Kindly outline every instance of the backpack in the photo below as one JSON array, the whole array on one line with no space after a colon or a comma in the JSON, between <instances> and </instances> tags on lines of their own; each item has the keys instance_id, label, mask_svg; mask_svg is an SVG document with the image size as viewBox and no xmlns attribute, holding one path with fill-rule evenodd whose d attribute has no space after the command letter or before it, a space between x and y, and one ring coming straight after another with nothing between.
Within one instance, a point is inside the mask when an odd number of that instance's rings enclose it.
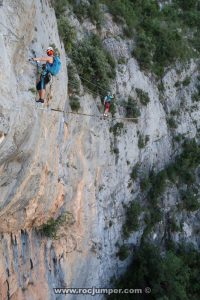
<instances>
[{"instance_id":1,"label":"backpack","mask_svg":"<svg viewBox=\"0 0 200 300\"><path fill-rule=\"evenodd\" d=\"M61 68L61 62L59 57L57 56L55 56L52 64L48 63L46 65L46 70L54 76L58 74Z\"/></svg>"},{"instance_id":2,"label":"backpack","mask_svg":"<svg viewBox=\"0 0 200 300\"><path fill-rule=\"evenodd\" d=\"M113 97L109 95L110 96L106 96L105 99L105 101L109 103L112 101Z\"/></svg>"}]
</instances>

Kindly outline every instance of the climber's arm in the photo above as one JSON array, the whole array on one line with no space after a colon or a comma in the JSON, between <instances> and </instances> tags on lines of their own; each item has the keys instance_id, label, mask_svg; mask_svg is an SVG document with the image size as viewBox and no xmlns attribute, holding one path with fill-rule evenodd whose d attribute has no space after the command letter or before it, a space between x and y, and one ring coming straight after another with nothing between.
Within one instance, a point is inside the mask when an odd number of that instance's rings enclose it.
<instances>
[{"instance_id":1,"label":"climber's arm","mask_svg":"<svg viewBox=\"0 0 200 300\"><path fill-rule=\"evenodd\" d=\"M46 62L52 63L52 57L37 57L32 59L34 60L32 61Z\"/></svg>"}]
</instances>

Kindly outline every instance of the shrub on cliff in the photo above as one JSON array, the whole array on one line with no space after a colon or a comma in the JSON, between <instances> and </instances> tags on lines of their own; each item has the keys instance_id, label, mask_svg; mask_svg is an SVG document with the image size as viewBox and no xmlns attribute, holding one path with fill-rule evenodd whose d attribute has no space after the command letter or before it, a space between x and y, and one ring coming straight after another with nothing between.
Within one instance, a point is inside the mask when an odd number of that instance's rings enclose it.
<instances>
[{"instance_id":1,"label":"shrub on cliff","mask_svg":"<svg viewBox=\"0 0 200 300\"><path fill-rule=\"evenodd\" d=\"M115 288L130 289L134 288L141 289L145 292L146 291L145 287L149 287L151 291L149 295L145 294L148 299L180 299L184 300L191 299L199 299L200 289L199 279L200 273L200 253L188 246L186 247L181 246L176 250L168 250L164 253L157 247L150 244L142 244L139 249L136 250L132 263L127 270L115 284ZM143 299L142 295L118 294L113 294L108 297L108 299L120 300L123 299Z\"/></svg>"},{"instance_id":2,"label":"shrub on cliff","mask_svg":"<svg viewBox=\"0 0 200 300\"><path fill-rule=\"evenodd\" d=\"M135 118L134 122L137 123L137 117L138 119L140 115L140 111L136 101L130 96L129 95L128 102L123 104L126 110L126 117L129 118Z\"/></svg>"},{"instance_id":3,"label":"shrub on cliff","mask_svg":"<svg viewBox=\"0 0 200 300\"><path fill-rule=\"evenodd\" d=\"M115 65L113 61L108 53L103 47L100 39L97 35L93 35L80 42L77 46L73 48L72 57L73 60L76 65L79 75L85 86L92 92L101 94L105 94L109 87L111 80L115 78Z\"/></svg>"},{"instance_id":4,"label":"shrub on cliff","mask_svg":"<svg viewBox=\"0 0 200 300\"><path fill-rule=\"evenodd\" d=\"M122 229L123 230L123 234L125 238L128 238L130 236L131 232L135 231L139 229L139 216L141 212L141 207L139 203L137 202L131 202L131 204L130 205L126 207L126 219Z\"/></svg>"},{"instance_id":5,"label":"shrub on cliff","mask_svg":"<svg viewBox=\"0 0 200 300\"><path fill-rule=\"evenodd\" d=\"M75 29L70 24L68 20L65 16L62 16L62 17L58 19L58 26L59 34L61 38L63 41L65 49L67 52L71 52L76 35Z\"/></svg>"},{"instance_id":6,"label":"shrub on cliff","mask_svg":"<svg viewBox=\"0 0 200 300\"><path fill-rule=\"evenodd\" d=\"M199 40L200 6L199 1L195 0L184 1L180 0L171 1L170 3L164 4L160 7L157 0L142 0L138 1L128 0L121 1L117 0L112 1L104 0L108 7L110 12L113 16L115 21L122 24L125 30L128 31L130 37L134 34L136 42L136 46L133 51L133 55L137 58L142 68L151 70L159 76L163 76L165 68L170 66L177 60L182 62L191 57L196 57L197 55L194 50L200 51Z\"/></svg>"}]
</instances>

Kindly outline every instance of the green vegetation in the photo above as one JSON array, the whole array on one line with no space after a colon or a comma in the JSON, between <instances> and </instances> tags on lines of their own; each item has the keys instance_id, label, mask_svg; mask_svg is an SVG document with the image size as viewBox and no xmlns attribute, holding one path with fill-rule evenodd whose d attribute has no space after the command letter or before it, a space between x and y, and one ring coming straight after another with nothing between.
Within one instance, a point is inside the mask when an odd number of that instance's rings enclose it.
<instances>
[{"instance_id":1,"label":"green vegetation","mask_svg":"<svg viewBox=\"0 0 200 300\"><path fill-rule=\"evenodd\" d=\"M61 38L63 41L65 49L67 52L71 52L73 47L73 43L75 42L76 34L75 30L70 24L67 18L68 17L63 16L58 19L58 26L59 34Z\"/></svg>"},{"instance_id":2,"label":"green vegetation","mask_svg":"<svg viewBox=\"0 0 200 300\"><path fill-rule=\"evenodd\" d=\"M72 96L68 99L70 100L69 103L72 110L72 111L76 111L76 112L80 109L80 105L79 98L76 96Z\"/></svg>"},{"instance_id":3,"label":"green vegetation","mask_svg":"<svg viewBox=\"0 0 200 300\"><path fill-rule=\"evenodd\" d=\"M140 183L140 187L142 192L147 191L149 189L151 185L150 180L148 176L145 176L141 181Z\"/></svg>"},{"instance_id":4,"label":"green vegetation","mask_svg":"<svg viewBox=\"0 0 200 300\"><path fill-rule=\"evenodd\" d=\"M120 154L119 153L119 149L116 147L113 148L113 153L116 155Z\"/></svg>"},{"instance_id":5,"label":"green vegetation","mask_svg":"<svg viewBox=\"0 0 200 300\"><path fill-rule=\"evenodd\" d=\"M167 249L166 253L163 254L159 248L150 244L142 244L138 250L134 253L134 257L132 263L128 268L125 274L115 283L115 287L124 289L136 287L144 290L146 286L151 288L151 293L148 299L179 299L183 300L192 299L199 299L200 287L199 281L200 271L200 255L194 248L187 246L188 247L180 246L176 249ZM113 294L107 298L109 299L118 300L142 299L140 295L136 295L130 296L130 294Z\"/></svg>"},{"instance_id":6,"label":"green vegetation","mask_svg":"<svg viewBox=\"0 0 200 300\"><path fill-rule=\"evenodd\" d=\"M79 94L80 92L80 83L77 77L77 72L74 64L69 64L68 67L68 84L69 94Z\"/></svg>"},{"instance_id":7,"label":"green vegetation","mask_svg":"<svg viewBox=\"0 0 200 300\"><path fill-rule=\"evenodd\" d=\"M199 93L196 92L192 94L191 98L193 102L197 102L200 101L200 97Z\"/></svg>"},{"instance_id":8,"label":"green vegetation","mask_svg":"<svg viewBox=\"0 0 200 300\"><path fill-rule=\"evenodd\" d=\"M114 98L111 102L110 107L110 112L113 118L115 116L116 110L116 106Z\"/></svg>"},{"instance_id":9,"label":"green vegetation","mask_svg":"<svg viewBox=\"0 0 200 300\"><path fill-rule=\"evenodd\" d=\"M142 191L147 191L147 198L149 203L149 207L145 217L145 222L147 226L144 232L143 238L150 232L152 228L156 223L161 221L162 217L162 213L159 207L160 199L165 191L166 188L169 183L176 184L179 188L180 192L183 184L187 184L187 191L181 193L182 203L179 207L181 209L185 209L189 211L194 211L199 209L200 205L198 199L198 195L196 187L196 180L195 171L199 164L200 160L200 147L194 139L185 141L182 146L183 150L181 154L175 158L175 161L167 166L164 170L161 171L156 174L152 171L148 176L141 180L140 184Z\"/></svg>"},{"instance_id":10,"label":"green vegetation","mask_svg":"<svg viewBox=\"0 0 200 300\"><path fill-rule=\"evenodd\" d=\"M126 112L126 117L129 118L136 118L136 119L132 121L137 122L137 117L138 119L140 115L140 111L139 109L136 101L130 96L129 95L128 102L129 103L124 103L123 105L125 106Z\"/></svg>"},{"instance_id":11,"label":"green vegetation","mask_svg":"<svg viewBox=\"0 0 200 300\"><path fill-rule=\"evenodd\" d=\"M192 96L192 100L193 102L197 102L200 101L200 84L197 84L196 86L196 90L193 94Z\"/></svg>"},{"instance_id":12,"label":"green vegetation","mask_svg":"<svg viewBox=\"0 0 200 300\"><path fill-rule=\"evenodd\" d=\"M147 93L140 89L136 88L136 92L138 97L140 100L141 104L142 104L146 106L150 101L148 94L149 93Z\"/></svg>"},{"instance_id":13,"label":"green vegetation","mask_svg":"<svg viewBox=\"0 0 200 300\"><path fill-rule=\"evenodd\" d=\"M174 233L175 232L179 232L183 229L180 228L182 227L178 225L175 218L173 216L169 221L169 226L170 232Z\"/></svg>"},{"instance_id":14,"label":"green vegetation","mask_svg":"<svg viewBox=\"0 0 200 300\"><path fill-rule=\"evenodd\" d=\"M66 215L60 215L56 220L52 218L47 221L47 223L43 224L39 230L39 232L43 234L44 235L49 238L56 239L57 237L57 232L61 225L63 225L67 220Z\"/></svg>"},{"instance_id":15,"label":"green vegetation","mask_svg":"<svg viewBox=\"0 0 200 300\"><path fill-rule=\"evenodd\" d=\"M174 86L177 88L178 88L182 85L181 84L185 87L189 85L191 81L191 78L189 76L185 76L187 77L182 81L177 81Z\"/></svg>"},{"instance_id":16,"label":"green vegetation","mask_svg":"<svg viewBox=\"0 0 200 300\"><path fill-rule=\"evenodd\" d=\"M144 148L147 144L149 140L149 136L148 135L144 136L141 134L139 134L138 142L138 146L140 149Z\"/></svg>"},{"instance_id":17,"label":"green vegetation","mask_svg":"<svg viewBox=\"0 0 200 300\"><path fill-rule=\"evenodd\" d=\"M179 81L178 81L173 85L177 88L181 86L181 82Z\"/></svg>"},{"instance_id":18,"label":"green vegetation","mask_svg":"<svg viewBox=\"0 0 200 300\"><path fill-rule=\"evenodd\" d=\"M59 19L64 13L68 5L68 1L66 0L51 0L53 6L55 10L56 16Z\"/></svg>"},{"instance_id":19,"label":"green vegetation","mask_svg":"<svg viewBox=\"0 0 200 300\"><path fill-rule=\"evenodd\" d=\"M130 177L132 180L133 181L135 181L137 178L138 177L139 165L140 164L136 163L133 168L131 172Z\"/></svg>"},{"instance_id":20,"label":"green vegetation","mask_svg":"<svg viewBox=\"0 0 200 300\"><path fill-rule=\"evenodd\" d=\"M76 65L79 75L85 78L84 85L95 93L99 93L107 89L112 80L115 76L115 62L102 46L100 39L94 36L86 38L84 41L77 43L75 29L70 25L65 13L66 9L73 10L74 13L81 21L88 17L99 29L103 21L103 13L102 4L106 4L115 21L121 24L127 37L134 37L136 41L136 45L133 51L133 55L137 58L142 68L147 69L162 77L166 68L171 66L177 61L183 62L192 57L197 57L200 51L200 38L199 29L200 17L199 0L193 1L192 5L183 5L183 0L176 0L164 5L161 10L156 0L123 0L125 1L117 0L112 1L106 0L90 0L86 1L62 0L51 0L52 4L55 9L58 22L59 32L68 53L72 52L72 57ZM141 102L144 106L149 102L148 95L142 94ZM131 107L127 113L128 116L138 114ZM190 78L187 78L181 83L186 86L190 83ZM120 58L119 63L125 63L124 58Z\"/></svg>"},{"instance_id":21,"label":"green vegetation","mask_svg":"<svg viewBox=\"0 0 200 300\"><path fill-rule=\"evenodd\" d=\"M189 211L195 211L199 209L200 207L200 203L198 199L199 199L198 191L199 190L194 187L190 187L192 188L188 188L186 191L182 192L182 194L183 208L184 208Z\"/></svg>"},{"instance_id":22,"label":"green vegetation","mask_svg":"<svg viewBox=\"0 0 200 300\"><path fill-rule=\"evenodd\" d=\"M115 78L115 63L110 55L103 47L101 41L97 35L92 35L81 42L73 49L72 54L72 58L77 68L78 73L85 86L89 89L95 93L103 94L102 90L103 91L107 91L111 82L111 80Z\"/></svg>"},{"instance_id":23,"label":"green vegetation","mask_svg":"<svg viewBox=\"0 0 200 300\"><path fill-rule=\"evenodd\" d=\"M183 86L188 86L190 84L191 80L191 79L188 75L183 81L183 83L182 81Z\"/></svg>"},{"instance_id":24,"label":"green vegetation","mask_svg":"<svg viewBox=\"0 0 200 300\"><path fill-rule=\"evenodd\" d=\"M138 221L141 211L142 211L141 208L140 204L137 202L131 202L131 204L127 207L126 208L126 219L122 229L124 237L127 239L133 231L135 231L139 229L139 219Z\"/></svg>"},{"instance_id":25,"label":"green vegetation","mask_svg":"<svg viewBox=\"0 0 200 300\"><path fill-rule=\"evenodd\" d=\"M96 0L90 0L87 2L79 2L72 0L70 1L69 1L73 8L73 11L79 20L82 21L87 18L89 18L93 24L94 24L98 27L96 28L100 28L103 21L103 13L101 9L100 8L100 1Z\"/></svg>"},{"instance_id":26,"label":"green vegetation","mask_svg":"<svg viewBox=\"0 0 200 300\"><path fill-rule=\"evenodd\" d=\"M162 81L160 81L160 83L158 85L158 89L160 93L163 93L165 91L165 87Z\"/></svg>"},{"instance_id":27,"label":"green vegetation","mask_svg":"<svg viewBox=\"0 0 200 300\"><path fill-rule=\"evenodd\" d=\"M119 250L116 255L121 261L125 260L129 255L129 250L127 246L125 245L121 245L123 246L120 246Z\"/></svg>"},{"instance_id":28,"label":"green vegetation","mask_svg":"<svg viewBox=\"0 0 200 300\"><path fill-rule=\"evenodd\" d=\"M118 60L118 64L126 64L127 60L125 57L120 57Z\"/></svg>"},{"instance_id":29,"label":"green vegetation","mask_svg":"<svg viewBox=\"0 0 200 300\"><path fill-rule=\"evenodd\" d=\"M120 122L117 122L115 125L110 128L110 132L112 132L114 136L118 136L121 135L123 127L124 127L124 124Z\"/></svg>"},{"instance_id":30,"label":"green vegetation","mask_svg":"<svg viewBox=\"0 0 200 300\"><path fill-rule=\"evenodd\" d=\"M169 117L167 120L168 126L173 129L176 129L177 127L177 125L173 117Z\"/></svg>"},{"instance_id":31,"label":"green vegetation","mask_svg":"<svg viewBox=\"0 0 200 300\"><path fill-rule=\"evenodd\" d=\"M124 26L125 32L130 36L136 35L136 46L133 52L133 54L138 60L142 68L148 69L154 72L159 76L162 76L165 68L171 65L178 60L182 62L191 57L198 56L193 49L199 52L200 50L200 37L199 30L200 16L199 1L197 0L191 5L185 6L182 4L189 1L176 0L164 5L164 6L161 10L156 0L143 0L139 1L127 0L122 1L118 0L111 1L107 0L104 0L113 16L115 21L120 23Z\"/></svg>"},{"instance_id":32,"label":"green vegetation","mask_svg":"<svg viewBox=\"0 0 200 300\"><path fill-rule=\"evenodd\" d=\"M33 87L32 87L27 90L34 94L36 93L36 89Z\"/></svg>"}]
</instances>

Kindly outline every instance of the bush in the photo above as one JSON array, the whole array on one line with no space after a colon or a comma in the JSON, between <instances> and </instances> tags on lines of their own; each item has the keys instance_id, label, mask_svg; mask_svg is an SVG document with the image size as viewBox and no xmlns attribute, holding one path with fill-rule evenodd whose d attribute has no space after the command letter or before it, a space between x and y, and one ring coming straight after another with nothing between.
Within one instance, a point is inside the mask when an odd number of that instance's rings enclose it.
<instances>
[{"instance_id":1,"label":"bush","mask_svg":"<svg viewBox=\"0 0 200 300\"><path fill-rule=\"evenodd\" d=\"M146 135L144 138L144 136L140 134L138 140L138 147L141 149L145 147L148 141L148 137Z\"/></svg>"},{"instance_id":2,"label":"bush","mask_svg":"<svg viewBox=\"0 0 200 300\"><path fill-rule=\"evenodd\" d=\"M58 26L59 34L62 40L63 40L64 46L66 51L71 52L73 45L74 42L76 37L76 33L74 28L69 24L69 22L66 17L62 16L59 20L58 18Z\"/></svg>"},{"instance_id":3,"label":"bush","mask_svg":"<svg viewBox=\"0 0 200 300\"><path fill-rule=\"evenodd\" d=\"M179 81L175 81L177 82L173 85L177 88L181 86L181 82Z\"/></svg>"},{"instance_id":4,"label":"bush","mask_svg":"<svg viewBox=\"0 0 200 300\"><path fill-rule=\"evenodd\" d=\"M110 112L113 117L115 116L116 110L116 105L113 99L111 102L110 108Z\"/></svg>"},{"instance_id":5,"label":"bush","mask_svg":"<svg viewBox=\"0 0 200 300\"><path fill-rule=\"evenodd\" d=\"M70 108L71 106L72 111L76 111L76 112L80 109L80 105L79 98L77 96L73 96L69 98L70 100L69 104L70 102Z\"/></svg>"},{"instance_id":6,"label":"bush","mask_svg":"<svg viewBox=\"0 0 200 300\"><path fill-rule=\"evenodd\" d=\"M125 260L129 255L129 250L127 246L126 245L122 245L116 255L121 261Z\"/></svg>"},{"instance_id":7,"label":"bush","mask_svg":"<svg viewBox=\"0 0 200 300\"><path fill-rule=\"evenodd\" d=\"M177 125L173 117L169 117L167 120L168 126L173 129L176 129L177 127Z\"/></svg>"},{"instance_id":8,"label":"bush","mask_svg":"<svg viewBox=\"0 0 200 300\"><path fill-rule=\"evenodd\" d=\"M126 64L127 60L125 57L120 57L118 60L118 64Z\"/></svg>"},{"instance_id":9,"label":"bush","mask_svg":"<svg viewBox=\"0 0 200 300\"><path fill-rule=\"evenodd\" d=\"M147 190L151 187L151 183L149 177L147 176L143 178L140 183L140 187L142 192L143 192Z\"/></svg>"},{"instance_id":10,"label":"bush","mask_svg":"<svg viewBox=\"0 0 200 300\"><path fill-rule=\"evenodd\" d=\"M79 43L73 50L72 55L73 60L77 67L78 72L84 85L90 90L96 94L103 94L102 90L103 91L107 91L112 80L115 76L115 69L112 63L111 64L110 56L107 51L103 47L101 41L96 35L92 35L92 36Z\"/></svg>"},{"instance_id":11,"label":"bush","mask_svg":"<svg viewBox=\"0 0 200 300\"><path fill-rule=\"evenodd\" d=\"M118 136L121 135L123 127L124 127L124 124L120 122L117 122L115 125L110 128L110 132L112 132L114 136Z\"/></svg>"},{"instance_id":12,"label":"bush","mask_svg":"<svg viewBox=\"0 0 200 300\"><path fill-rule=\"evenodd\" d=\"M185 192L182 192L182 194L183 208L184 208L188 211L195 211L199 209L200 208L200 204L198 200L198 196L193 189L189 189Z\"/></svg>"},{"instance_id":13,"label":"bush","mask_svg":"<svg viewBox=\"0 0 200 300\"><path fill-rule=\"evenodd\" d=\"M62 224L66 222L66 215L61 215L63 216L59 216L56 220L52 218L47 221L48 222L44 224L40 227L39 232L40 232L44 235L49 238L56 239L57 237L57 232L59 228Z\"/></svg>"},{"instance_id":14,"label":"bush","mask_svg":"<svg viewBox=\"0 0 200 300\"><path fill-rule=\"evenodd\" d=\"M69 94L74 93L79 94L80 92L80 83L77 77L77 74L75 66L73 64L69 64L71 65L68 65L68 84Z\"/></svg>"},{"instance_id":15,"label":"bush","mask_svg":"<svg viewBox=\"0 0 200 300\"><path fill-rule=\"evenodd\" d=\"M169 228L171 232L179 232L181 230L180 226L178 226L176 221L174 217L170 219L169 222Z\"/></svg>"},{"instance_id":16,"label":"bush","mask_svg":"<svg viewBox=\"0 0 200 300\"><path fill-rule=\"evenodd\" d=\"M188 86L190 84L191 80L191 79L188 75L183 81L183 83L182 81L183 86Z\"/></svg>"},{"instance_id":17,"label":"bush","mask_svg":"<svg viewBox=\"0 0 200 300\"><path fill-rule=\"evenodd\" d=\"M75 14L80 21L82 21L87 18L90 18L91 22L97 26L97 28L100 28L103 21L103 15L102 11L100 7L100 4L98 0L90 0L89 3L77 2L73 0L70 0L70 4L72 5L74 14Z\"/></svg>"},{"instance_id":18,"label":"bush","mask_svg":"<svg viewBox=\"0 0 200 300\"><path fill-rule=\"evenodd\" d=\"M200 21L200 12L199 7L197 10L197 2L193 5L184 6L183 3L188 1L173 1L170 3L164 4L161 10L157 1L151 0L134 1L130 0L121 1L119 0L112 1L104 0L114 17L115 21L122 23L123 27L130 38L135 32L136 40L136 46L133 52L133 54L138 60L142 68L151 70L159 76L163 76L165 68L177 61L184 61L190 57L194 57L198 55L193 51L194 47L198 52L200 49L199 36L198 29ZM190 29L191 34L187 34Z\"/></svg>"},{"instance_id":19,"label":"bush","mask_svg":"<svg viewBox=\"0 0 200 300\"><path fill-rule=\"evenodd\" d=\"M36 94L36 89L33 87L32 87L27 90L34 94Z\"/></svg>"},{"instance_id":20,"label":"bush","mask_svg":"<svg viewBox=\"0 0 200 300\"><path fill-rule=\"evenodd\" d=\"M136 92L138 97L140 100L141 104L142 104L146 106L150 101L148 94L149 93L147 93L140 89L136 88Z\"/></svg>"},{"instance_id":21,"label":"bush","mask_svg":"<svg viewBox=\"0 0 200 300\"><path fill-rule=\"evenodd\" d=\"M127 208L126 206L126 220L122 228L124 237L127 239L133 231L135 231L139 229L139 221L138 221L140 213L141 213L141 209L140 204L136 202L132 202Z\"/></svg>"},{"instance_id":22,"label":"bush","mask_svg":"<svg viewBox=\"0 0 200 300\"><path fill-rule=\"evenodd\" d=\"M124 27L129 33L130 36L133 32L133 28L135 24L136 20L136 17L133 8L134 6L132 2L128 0L121 1L119 0L110 1L106 0L108 1L105 1L111 13L114 16L114 20L119 23L126 24L128 28Z\"/></svg>"},{"instance_id":23,"label":"bush","mask_svg":"<svg viewBox=\"0 0 200 300\"><path fill-rule=\"evenodd\" d=\"M55 10L56 17L59 18L63 15L66 9L68 2L67 0L51 0L52 2L52 4Z\"/></svg>"},{"instance_id":24,"label":"bush","mask_svg":"<svg viewBox=\"0 0 200 300\"><path fill-rule=\"evenodd\" d=\"M129 95L128 102L126 105L124 102L124 104L126 111L126 117L129 118L135 118L137 119L140 115L140 111L135 100L131 97ZM132 120L136 122L138 121L136 120Z\"/></svg>"},{"instance_id":25,"label":"bush","mask_svg":"<svg viewBox=\"0 0 200 300\"><path fill-rule=\"evenodd\" d=\"M200 100L200 86L198 83L196 86L196 92L193 93L192 97L191 97L193 102L196 102Z\"/></svg>"},{"instance_id":26,"label":"bush","mask_svg":"<svg viewBox=\"0 0 200 300\"><path fill-rule=\"evenodd\" d=\"M200 275L200 257L199 252L192 248L178 246L178 250L167 250L164 254L159 247L144 243L135 251L133 260L130 266L128 267L126 272L122 275L120 279L115 282L115 288L129 289L136 287L144 290L145 287L151 287L151 292L150 299L180 299L184 300L191 299L199 299L200 285L198 279ZM118 300L135 299L135 296L131 297L127 294L113 294L108 297L108 299ZM141 298L141 295L137 298Z\"/></svg>"},{"instance_id":27,"label":"bush","mask_svg":"<svg viewBox=\"0 0 200 300\"><path fill-rule=\"evenodd\" d=\"M130 175L130 176L132 180L133 181L137 179L139 167L139 166L138 162L137 164L134 165L136 166L134 166Z\"/></svg>"},{"instance_id":28,"label":"bush","mask_svg":"<svg viewBox=\"0 0 200 300\"><path fill-rule=\"evenodd\" d=\"M113 152L116 156L117 155L119 154L119 149L116 147L114 147Z\"/></svg>"},{"instance_id":29,"label":"bush","mask_svg":"<svg viewBox=\"0 0 200 300\"><path fill-rule=\"evenodd\" d=\"M195 102L196 102L200 101L200 97L199 93L193 93L191 97L192 101Z\"/></svg>"},{"instance_id":30,"label":"bush","mask_svg":"<svg viewBox=\"0 0 200 300\"><path fill-rule=\"evenodd\" d=\"M97 28L100 28L102 24L103 20L103 14L100 8L99 1L97 0L91 0L91 2L88 9L88 15L91 21L95 24L96 24Z\"/></svg>"}]
</instances>

